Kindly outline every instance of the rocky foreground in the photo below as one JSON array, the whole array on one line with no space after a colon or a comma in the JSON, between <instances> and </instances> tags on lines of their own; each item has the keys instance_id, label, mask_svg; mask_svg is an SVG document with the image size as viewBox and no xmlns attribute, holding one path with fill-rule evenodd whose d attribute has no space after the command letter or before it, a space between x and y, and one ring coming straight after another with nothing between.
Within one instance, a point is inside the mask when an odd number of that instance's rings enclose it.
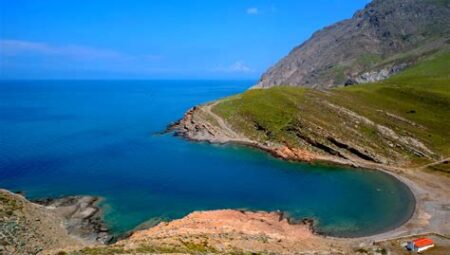
<instances>
[{"instance_id":1,"label":"rocky foreground","mask_svg":"<svg viewBox=\"0 0 450 255\"><path fill-rule=\"evenodd\" d=\"M99 210L95 206L96 198L79 196L54 199L38 200L40 204L32 203L21 196L5 190L0 190L0 254L136 254L173 253L194 254L225 254L230 253L237 254L274 252L278 254L289 254L301 251L306 254L320 251L324 254L340 254L349 248L345 243L340 243L333 240L317 236L313 233L311 221L305 221L293 224L279 212L252 212L233 210L224 210L196 212L190 214L184 218L168 222L163 222L151 228L134 232L128 237L114 244L107 245L101 244L110 240L105 229L99 232L97 226L104 227L103 223L99 221Z\"/></svg>"},{"instance_id":2,"label":"rocky foreground","mask_svg":"<svg viewBox=\"0 0 450 255\"><path fill-rule=\"evenodd\" d=\"M0 190L0 254L8 255L13 254L40 254L45 250L49 250L64 247L82 247L83 242L77 238L69 235L68 231L64 226L64 220L55 212L37 204L31 203L21 196L5 190Z\"/></svg>"},{"instance_id":3,"label":"rocky foreground","mask_svg":"<svg viewBox=\"0 0 450 255\"><path fill-rule=\"evenodd\" d=\"M217 210L192 213L182 219L160 224L150 229L136 232L126 240L118 242L117 245L122 245L125 250L135 249L144 244L148 246L170 247L174 248L179 247L181 252L186 247L197 248L206 252L219 253L243 253L248 252L261 253L269 251L279 254L288 254L297 252L312 253L319 251L332 254L342 253L344 246L335 241L314 235L310 221L304 221L297 224L292 224L279 212L253 212L233 210Z\"/></svg>"},{"instance_id":4,"label":"rocky foreground","mask_svg":"<svg viewBox=\"0 0 450 255\"><path fill-rule=\"evenodd\" d=\"M433 233L413 233L409 230L420 228L432 222L433 215L420 214L416 220L421 222L410 222L404 227L393 231L389 233L371 237L351 239L326 237L315 234L312 228L312 222L308 220L292 223L280 212L253 212L234 210L223 210L194 212L183 218L169 222L163 222L148 229L136 231L126 238L115 243L107 245L74 235L80 231L73 232L74 225L67 224L67 218L50 207L45 207L28 201L21 196L4 190L0 190L0 254L11 255L46 254L69 255L160 254L343 254L408 254L402 246L404 242L416 236L431 236L435 241L438 247L428 254L445 254L450 248L450 240L441 235ZM73 210L75 217L87 216L89 209L85 213L79 210ZM65 200L60 198L53 206ZM403 236L406 230L410 231L408 236ZM441 223L441 229L445 229L445 223ZM90 199L84 198L82 204ZM73 211L66 208L62 211ZM74 200L70 197L68 201Z\"/></svg>"},{"instance_id":5,"label":"rocky foreground","mask_svg":"<svg viewBox=\"0 0 450 255\"><path fill-rule=\"evenodd\" d=\"M33 202L44 206L63 219L65 227L70 235L78 237L86 242L95 243L100 243L104 244L109 243L113 240L113 236L110 234L107 226L102 219L103 215L101 210L97 204L100 200L98 197L88 196L66 196L68 197L54 198L50 198L35 200Z\"/></svg>"},{"instance_id":6,"label":"rocky foreground","mask_svg":"<svg viewBox=\"0 0 450 255\"><path fill-rule=\"evenodd\" d=\"M113 236L108 233L108 228L102 220L103 215L97 204L100 198L89 196L72 196L53 199L50 198L37 200L30 202L20 195L4 190L0 190L0 254L40 254L50 250L69 247L78 248L88 245L103 244L113 241Z\"/></svg>"}]
</instances>

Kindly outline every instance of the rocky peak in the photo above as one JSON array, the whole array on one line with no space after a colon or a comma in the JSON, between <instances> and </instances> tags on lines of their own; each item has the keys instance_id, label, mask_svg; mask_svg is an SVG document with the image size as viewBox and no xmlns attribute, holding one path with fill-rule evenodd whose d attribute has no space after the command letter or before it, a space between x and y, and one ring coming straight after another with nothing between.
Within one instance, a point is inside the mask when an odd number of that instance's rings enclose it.
<instances>
[{"instance_id":1,"label":"rocky peak","mask_svg":"<svg viewBox=\"0 0 450 255\"><path fill-rule=\"evenodd\" d=\"M450 1L446 0L374 0L363 9L356 12L352 18L340 22L315 32L311 38L293 50L264 74L259 82L255 87L264 88L282 85L300 86L318 88L328 88L342 85L377 81L388 77L393 74L414 63L419 59L440 50L448 50L449 46L448 41L450 37Z\"/></svg>"}]
</instances>

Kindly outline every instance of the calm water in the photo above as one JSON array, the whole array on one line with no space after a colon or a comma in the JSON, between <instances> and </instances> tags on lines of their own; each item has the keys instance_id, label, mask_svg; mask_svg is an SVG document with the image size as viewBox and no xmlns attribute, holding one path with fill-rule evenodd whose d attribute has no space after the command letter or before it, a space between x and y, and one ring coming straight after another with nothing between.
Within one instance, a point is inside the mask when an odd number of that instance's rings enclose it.
<instances>
[{"instance_id":1,"label":"calm water","mask_svg":"<svg viewBox=\"0 0 450 255\"><path fill-rule=\"evenodd\" d=\"M194 210L207 209L232 208L264 210L282 210L297 218L312 217L317 220L319 230L330 234L350 236L372 234L397 225L408 217L413 207L411 192L395 179L380 172L290 163L280 161L256 150L237 146L221 146L190 142L168 135L155 135L170 122L179 119L190 106L240 92L252 85L253 81L34 81L30 82L0 82L0 187L17 191L24 191L29 198L81 194L90 194L104 197L104 207L108 224L118 233L130 230L146 221L179 218Z\"/></svg>"}]
</instances>

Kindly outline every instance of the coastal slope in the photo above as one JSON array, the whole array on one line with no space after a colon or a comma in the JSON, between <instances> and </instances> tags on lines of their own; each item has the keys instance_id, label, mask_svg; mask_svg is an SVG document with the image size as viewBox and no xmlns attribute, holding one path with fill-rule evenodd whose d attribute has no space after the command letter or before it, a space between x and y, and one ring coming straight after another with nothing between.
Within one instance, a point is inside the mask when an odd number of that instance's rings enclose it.
<instances>
[{"instance_id":1,"label":"coastal slope","mask_svg":"<svg viewBox=\"0 0 450 255\"><path fill-rule=\"evenodd\" d=\"M450 37L450 0L374 0L363 9L355 13L352 18L334 24L314 33L310 39L294 49L265 73L255 87L260 88L266 88L285 85L315 88L329 88L347 84L365 83L383 80L428 56L445 47Z\"/></svg>"},{"instance_id":2,"label":"coastal slope","mask_svg":"<svg viewBox=\"0 0 450 255\"><path fill-rule=\"evenodd\" d=\"M108 229L102 219L103 214L97 204L100 198L91 196L70 196L58 198L50 198L31 201L18 194L12 193L6 190L0 189L0 254L10 255L11 254L23 255L28 254L52 254L60 250L78 249L90 245L103 244L112 242L113 236L108 233Z\"/></svg>"},{"instance_id":3,"label":"coastal slope","mask_svg":"<svg viewBox=\"0 0 450 255\"><path fill-rule=\"evenodd\" d=\"M30 202L23 197L5 190L0 190L0 254L38 254L48 250L58 249L70 247L81 247L84 242L70 235L63 225L64 221L54 212L42 206Z\"/></svg>"},{"instance_id":4,"label":"coastal slope","mask_svg":"<svg viewBox=\"0 0 450 255\"><path fill-rule=\"evenodd\" d=\"M450 156L450 138L447 133L450 128L450 81L449 74L450 52L443 52L433 56L387 80L374 84L332 89L326 91L282 86L263 90L249 90L244 93L191 109L180 122L172 126L176 134L195 140L224 143L229 142L241 143L257 147L270 152L276 156L287 159L305 161L327 161L342 164L372 168L386 167L415 168L430 164L427 168L449 173L448 163L445 159Z\"/></svg>"}]
</instances>

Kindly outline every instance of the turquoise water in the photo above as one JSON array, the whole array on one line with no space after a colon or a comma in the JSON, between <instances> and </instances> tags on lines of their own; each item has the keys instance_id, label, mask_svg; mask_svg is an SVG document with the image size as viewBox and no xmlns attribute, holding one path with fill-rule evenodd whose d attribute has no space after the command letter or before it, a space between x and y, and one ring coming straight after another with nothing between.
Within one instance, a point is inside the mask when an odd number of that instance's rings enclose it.
<instances>
[{"instance_id":1,"label":"turquoise water","mask_svg":"<svg viewBox=\"0 0 450 255\"><path fill-rule=\"evenodd\" d=\"M178 119L191 106L240 92L252 85L254 81L24 81L4 82L0 84L0 187L16 191L24 191L29 198L82 194L103 196L107 222L116 233L123 233L145 222L179 218L195 210L230 208L261 210L281 210L296 218L310 217L316 219L318 231L338 236L355 236L373 234L396 226L408 218L414 205L412 196L408 188L393 178L381 172L283 162L257 150L233 145L222 146L190 142L170 135L158 135L170 122Z\"/></svg>"}]
</instances>

